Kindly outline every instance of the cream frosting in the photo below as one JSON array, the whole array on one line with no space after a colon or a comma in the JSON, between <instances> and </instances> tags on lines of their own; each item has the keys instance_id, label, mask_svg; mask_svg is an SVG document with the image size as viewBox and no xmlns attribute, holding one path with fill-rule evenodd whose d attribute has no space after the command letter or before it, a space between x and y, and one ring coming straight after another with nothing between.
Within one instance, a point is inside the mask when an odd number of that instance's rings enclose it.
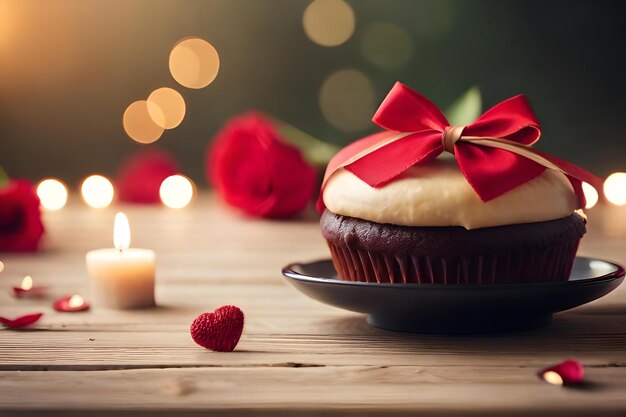
<instances>
[{"instance_id":1,"label":"cream frosting","mask_svg":"<svg viewBox=\"0 0 626 417\"><path fill-rule=\"evenodd\" d=\"M488 202L483 202L469 184L452 158L440 157L427 164L410 168L399 178L379 189L370 186L345 169L340 169L331 176L324 189L323 200L329 210L337 214L383 223L408 226L462 226L469 229L552 220L572 215L577 207L577 200L571 185L562 173L549 169L536 178Z\"/></svg>"}]
</instances>

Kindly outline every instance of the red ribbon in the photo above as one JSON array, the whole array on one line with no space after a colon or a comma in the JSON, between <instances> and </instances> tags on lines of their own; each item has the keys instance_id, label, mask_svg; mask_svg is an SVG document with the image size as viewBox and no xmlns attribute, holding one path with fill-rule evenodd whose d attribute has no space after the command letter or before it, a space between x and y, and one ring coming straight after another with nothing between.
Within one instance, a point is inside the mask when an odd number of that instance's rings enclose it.
<instances>
[{"instance_id":1,"label":"red ribbon","mask_svg":"<svg viewBox=\"0 0 626 417\"><path fill-rule=\"evenodd\" d=\"M529 147L539 139L541 133L540 126L525 96L518 95L501 102L485 112L474 122L466 126L451 126L441 111L429 100L404 84L397 82L382 103L373 118L374 122L387 130L369 136L350 144L335 155L328 165L317 206L321 212L324 208L322 194L327 181L338 169L345 168L372 187L382 187L416 164L425 163L435 158L445 150L453 152L460 170L482 201L489 201L541 175L547 167L561 171L569 180L578 199L578 207L582 208L586 204L581 182L586 182L599 189L602 181L588 171L562 160Z\"/></svg>"}]
</instances>

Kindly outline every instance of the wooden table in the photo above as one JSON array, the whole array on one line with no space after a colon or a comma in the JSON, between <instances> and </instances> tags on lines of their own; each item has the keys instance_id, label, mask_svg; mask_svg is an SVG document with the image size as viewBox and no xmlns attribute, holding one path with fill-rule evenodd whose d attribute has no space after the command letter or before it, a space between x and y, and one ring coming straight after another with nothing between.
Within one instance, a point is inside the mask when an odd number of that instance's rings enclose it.
<instances>
[{"instance_id":1,"label":"wooden table","mask_svg":"<svg viewBox=\"0 0 626 417\"><path fill-rule=\"evenodd\" d=\"M37 311L46 312L36 329L25 331L0 330L0 415L109 415L114 409L124 415L193 415L197 414L278 416L292 413L298 415L479 415L626 415L626 285L601 300L558 316L549 327L527 333L477 337L451 337L397 334L368 327L363 316L325 306L305 297L285 282L279 271L289 261L318 259L328 256L315 219L282 222L245 219L204 194L193 206L179 211L156 207L118 207L100 211L86 208L76 202L58 212L45 214L48 231L45 250L36 254L3 254L6 269L0 276L0 315L11 316ZM53 312L50 300L15 300L8 289L29 273L38 284L51 286L52 296L88 292L84 260L86 250L112 246L112 219L117 209L126 210L131 222L134 246L156 249L158 256L158 309L143 311L93 311L71 314ZM245 331L235 353L215 353L199 347L190 339L189 326L196 315L225 304L237 304L246 314ZM580 252L626 263L626 208L597 208L591 211L590 231ZM568 389L545 384L534 375L538 369L572 356L585 364L589 383L582 389Z\"/></svg>"}]
</instances>

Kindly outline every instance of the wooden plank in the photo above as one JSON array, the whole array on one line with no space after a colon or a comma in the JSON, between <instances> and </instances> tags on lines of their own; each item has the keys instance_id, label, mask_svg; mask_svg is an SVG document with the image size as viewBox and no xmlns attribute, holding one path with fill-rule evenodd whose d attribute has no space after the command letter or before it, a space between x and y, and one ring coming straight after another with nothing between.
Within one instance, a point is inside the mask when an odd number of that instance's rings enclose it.
<instances>
[{"instance_id":1,"label":"wooden plank","mask_svg":"<svg viewBox=\"0 0 626 417\"><path fill-rule=\"evenodd\" d=\"M432 411L459 412L481 410L503 414L517 409L528 413L557 411L569 415L601 415L605 412L626 412L626 399L623 394L626 375L621 368L590 368L588 374L595 383L579 390L558 388L538 381L533 368L514 366L485 367L469 366L459 373L459 367L431 366L322 366L305 368L281 367L268 368L248 367L214 367L210 368L121 370L101 372L0 372L0 389L5 409L29 409L134 410L175 410L180 408L219 411L232 409L249 411L276 410L295 412L302 410L332 410L349 408L356 411L383 407L388 412L407 410L427 415ZM602 400L597 402L599 392Z\"/></svg>"},{"instance_id":2,"label":"wooden plank","mask_svg":"<svg viewBox=\"0 0 626 417\"><path fill-rule=\"evenodd\" d=\"M601 319L608 325L599 327L597 318L583 315L562 316L549 328L519 335L501 335L477 337L458 337L403 335L370 328L360 316L330 318L264 319L256 319L248 326L235 353L229 355L213 354L195 345L190 338L186 325L172 323L168 327L151 326L149 330L138 331L139 324L125 331L109 326L85 324L44 331L12 332L4 331L0 344L0 369L65 369L74 366L84 369L111 369L165 365L179 366L202 365L207 363L236 365L288 363L369 365L373 364L406 365L428 364L451 365L501 364L543 367L567 357L575 357L589 364L604 366L626 364L626 339L623 334L610 329L624 328L623 321Z\"/></svg>"}]
</instances>

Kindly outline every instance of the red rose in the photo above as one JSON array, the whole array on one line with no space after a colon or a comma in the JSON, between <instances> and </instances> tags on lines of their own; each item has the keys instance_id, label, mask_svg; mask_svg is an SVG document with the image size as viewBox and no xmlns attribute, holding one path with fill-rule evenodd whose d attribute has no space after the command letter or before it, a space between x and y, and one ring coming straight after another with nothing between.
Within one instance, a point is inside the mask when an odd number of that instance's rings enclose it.
<instances>
[{"instance_id":1,"label":"red rose","mask_svg":"<svg viewBox=\"0 0 626 417\"><path fill-rule=\"evenodd\" d=\"M117 181L119 200L125 202L147 204L160 203L159 189L163 180L170 176L180 172L178 165L174 159L169 153L159 150L150 150L135 154L125 162L119 172Z\"/></svg>"},{"instance_id":2,"label":"red rose","mask_svg":"<svg viewBox=\"0 0 626 417\"><path fill-rule=\"evenodd\" d=\"M298 149L288 143L278 133L270 121L255 113L249 113L230 120L216 136L207 154L206 174L218 192L228 204L239 208L251 215L256 216L277 218L288 217L303 210L311 199L316 189L316 170L306 162Z\"/></svg>"},{"instance_id":3,"label":"red rose","mask_svg":"<svg viewBox=\"0 0 626 417\"><path fill-rule=\"evenodd\" d=\"M32 184L26 180L11 180L6 186L0 189L0 251L33 251L37 249L39 241L44 232L44 227L41 220L40 201Z\"/></svg>"}]
</instances>

